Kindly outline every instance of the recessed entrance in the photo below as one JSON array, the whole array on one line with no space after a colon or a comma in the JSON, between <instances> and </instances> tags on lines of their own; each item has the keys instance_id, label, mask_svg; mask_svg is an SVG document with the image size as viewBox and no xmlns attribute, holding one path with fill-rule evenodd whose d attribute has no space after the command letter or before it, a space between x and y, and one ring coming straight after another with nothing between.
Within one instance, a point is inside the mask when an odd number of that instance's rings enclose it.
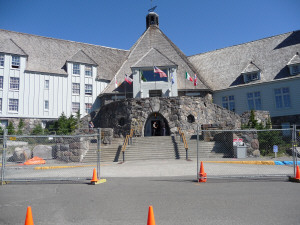
<instances>
[{"instance_id":1,"label":"recessed entrance","mask_svg":"<svg viewBox=\"0 0 300 225\"><path fill-rule=\"evenodd\" d=\"M144 136L169 136L170 134L170 129L167 120L159 113L152 113L148 118L145 125L144 132Z\"/></svg>"}]
</instances>

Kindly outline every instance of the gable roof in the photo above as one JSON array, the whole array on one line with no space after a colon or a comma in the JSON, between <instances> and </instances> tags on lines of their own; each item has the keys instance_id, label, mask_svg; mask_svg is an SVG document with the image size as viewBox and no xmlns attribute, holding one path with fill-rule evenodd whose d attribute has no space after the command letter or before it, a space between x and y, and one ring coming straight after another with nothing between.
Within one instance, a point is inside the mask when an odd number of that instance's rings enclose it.
<instances>
[{"instance_id":1,"label":"gable roof","mask_svg":"<svg viewBox=\"0 0 300 225\"><path fill-rule=\"evenodd\" d=\"M287 65L296 52L300 52L300 31L295 31L242 44L221 49L188 57L190 61L200 72L202 77L209 83L210 87L215 91L237 86L250 85L252 82L245 84L241 78L243 70L246 68L250 61L254 61L256 66L261 70L262 75L260 80L255 81L255 84L264 82L268 82L279 79L289 78L293 79L295 76L291 77Z\"/></svg>"},{"instance_id":2,"label":"gable roof","mask_svg":"<svg viewBox=\"0 0 300 225\"><path fill-rule=\"evenodd\" d=\"M156 55L163 59L164 63L173 63L173 65L178 65L177 72L177 81L178 89L187 89L206 90L210 90L210 89L199 75L198 71L192 65L187 58L163 33L158 27L154 26L150 26L142 35L132 47L129 52L128 56L119 70L116 74L117 80L123 82L124 80L124 74L132 74L131 67L143 64L153 66L154 62L160 64L157 60L151 57L152 56ZM192 82L185 82L185 72L198 75L198 84L196 88L194 87ZM114 80L112 80L103 93L110 93L114 91L123 92L121 85L116 89ZM143 60L146 56L149 61ZM131 86L131 90L126 91L132 91L132 84Z\"/></svg>"},{"instance_id":3,"label":"gable roof","mask_svg":"<svg viewBox=\"0 0 300 225\"><path fill-rule=\"evenodd\" d=\"M164 55L154 48L151 48L143 57L132 66L132 68L147 67L151 67L156 66L160 67L169 66L176 66L176 64L169 59Z\"/></svg>"},{"instance_id":4,"label":"gable roof","mask_svg":"<svg viewBox=\"0 0 300 225\"><path fill-rule=\"evenodd\" d=\"M68 60L66 61L70 62L74 62L88 64L97 66L97 63L88 56L83 50L79 50L77 53Z\"/></svg>"},{"instance_id":5,"label":"gable roof","mask_svg":"<svg viewBox=\"0 0 300 225\"><path fill-rule=\"evenodd\" d=\"M298 51L288 63L287 65L289 65L300 64L300 57Z\"/></svg>"},{"instance_id":6,"label":"gable roof","mask_svg":"<svg viewBox=\"0 0 300 225\"><path fill-rule=\"evenodd\" d=\"M28 56L26 71L30 71L41 72L53 74L67 74L64 67L66 62L74 57L74 60L78 61L76 54L83 54L81 51L86 55L83 63L88 62L93 62L98 65L97 74L97 79L111 80L118 70L128 53L128 51L100 46L64 40L45 37L22 33L4 30L0 29L0 44L5 40L10 39L25 52ZM6 53L12 53L9 49L4 49ZM15 54L19 54L22 52L12 52ZM5 48L1 44L0 49Z\"/></svg>"},{"instance_id":7,"label":"gable roof","mask_svg":"<svg viewBox=\"0 0 300 225\"><path fill-rule=\"evenodd\" d=\"M260 69L251 61L248 65L241 73L250 73L260 71Z\"/></svg>"},{"instance_id":8,"label":"gable roof","mask_svg":"<svg viewBox=\"0 0 300 225\"><path fill-rule=\"evenodd\" d=\"M11 38L3 39L1 40L0 38L0 52L5 53L20 55L24 56L28 55L11 39L9 39Z\"/></svg>"}]
</instances>

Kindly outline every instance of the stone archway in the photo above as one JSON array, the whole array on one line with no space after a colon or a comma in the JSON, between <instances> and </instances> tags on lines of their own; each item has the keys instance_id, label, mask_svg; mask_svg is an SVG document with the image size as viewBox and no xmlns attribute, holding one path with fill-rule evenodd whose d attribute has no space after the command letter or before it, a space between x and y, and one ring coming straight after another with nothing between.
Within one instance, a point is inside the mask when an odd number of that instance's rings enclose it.
<instances>
[{"instance_id":1,"label":"stone archway","mask_svg":"<svg viewBox=\"0 0 300 225\"><path fill-rule=\"evenodd\" d=\"M144 127L144 136L169 136L170 134L170 130L168 122L165 117L161 114L157 112L154 112L149 115ZM157 128L155 132L153 128L153 123L156 122L157 126ZM163 131L163 127L165 127L165 132Z\"/></svg>"}]
</instances>

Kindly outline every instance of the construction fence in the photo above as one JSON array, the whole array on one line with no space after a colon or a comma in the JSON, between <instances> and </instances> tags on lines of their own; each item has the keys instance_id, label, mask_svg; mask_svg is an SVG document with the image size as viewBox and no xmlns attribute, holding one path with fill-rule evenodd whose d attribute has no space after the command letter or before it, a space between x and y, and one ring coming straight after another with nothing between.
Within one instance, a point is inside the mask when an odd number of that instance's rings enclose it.
<instances>
[{"instance_id":1,"label":"construction fence","mask_svg":"<svg viewBox=\"0 0 300 225\"><path fill-rule=\"evenodd\" d=\"M179 177L193 179L199 178L200 165L202 161L208 178L251 177L278 177L295 176L300 154L300 132L295 126L290 129L248 130L220 130L212 128L205 130L198 129L197 133L189 134L183 130L181 136L179 133L169 136L133 137L127 142L128 146L124 150L123 145L124 140L120 139L106 140L104 132L99 129L93 129L79 135L48 135L30 136L8 135L6 130L0 140L2 147L0 151L1 163L1 184L5 181L35 181L58 180L78 181L91 179L94 168L97 168L97 178L118 177L130 177L161 176Z\"/></svg>"}]
</instances>

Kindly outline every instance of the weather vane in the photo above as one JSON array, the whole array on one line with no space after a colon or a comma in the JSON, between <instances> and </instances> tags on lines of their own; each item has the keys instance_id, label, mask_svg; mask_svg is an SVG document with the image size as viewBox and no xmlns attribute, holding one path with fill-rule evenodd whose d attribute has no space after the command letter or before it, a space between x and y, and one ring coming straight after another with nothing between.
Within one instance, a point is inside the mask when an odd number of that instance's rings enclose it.
<instances>
[{"instance_id":1,"label":"weather vane","mask_svg":"<svg viewBox=\"0 0 300 225\"><path fill-rule=\"evenodd\" d=\"M157 6L152 7L152 0L151 1L151 8L147 11L150 12L154 12L154 10L155 10Z\"/></svg>"}]
</instances>

